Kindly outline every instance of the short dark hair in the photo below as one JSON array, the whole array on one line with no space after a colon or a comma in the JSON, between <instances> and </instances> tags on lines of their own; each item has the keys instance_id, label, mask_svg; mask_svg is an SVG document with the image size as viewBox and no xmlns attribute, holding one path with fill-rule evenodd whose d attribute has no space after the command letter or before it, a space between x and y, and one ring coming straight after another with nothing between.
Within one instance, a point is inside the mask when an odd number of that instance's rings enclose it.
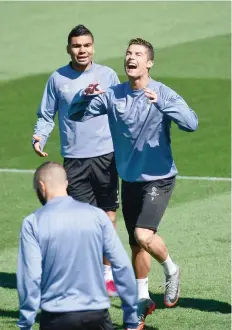
<instances>
[{"instance_id":1,"label":"short dark hair","mask_svg":"<svg viewBox=\"0 0 232 330\"><path fill-rule=\"evenodd\" d=\"M94 42L94 38L93 35L90 30L83 25L79 24L81 25L78 25L72 29L68 36L68 44L72 43L71 42L72 37L75 37L87 35L91 36L93 42Z\"/></svg>"},{"instance_id":2,"label":"short dark hair","mask_svg":"<svg viewBox=\"0 0 232 330\"><path fill-rule=\"evenodd\" d=\"M50 170L54 168L59 168L64 170L65 171L63 166L56 162L52 161L47 161L43 163L36 169L36 170L34 174L33 183L34 188L36 188L41 177L44 171Z\"/></svg>"},{"instance_id":3,"label":"short dark hair","mask_svg":"<svg viewBox=\"0 0 232 330\"><path fill-rule=\"evenodd\" d=\"M148 56L149 60L154 60L154 49L152 45L147 41L141 38L133 38L135 39L131 39L128 44L128 47L135 44L136 45L141 45L145 47L146 48L148 52Z\"/></svg>"}]
</instances>

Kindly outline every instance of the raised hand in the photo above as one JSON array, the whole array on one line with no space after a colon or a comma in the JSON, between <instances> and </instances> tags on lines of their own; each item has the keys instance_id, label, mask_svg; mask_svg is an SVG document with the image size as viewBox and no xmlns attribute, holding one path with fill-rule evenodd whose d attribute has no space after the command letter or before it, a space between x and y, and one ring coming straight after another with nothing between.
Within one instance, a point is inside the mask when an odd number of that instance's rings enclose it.
<instances>
[{"instance_id":1,"label":"raised hand","mask_svg":"<svg viewBox=\"0 0 232 330\"><path fill-rule=\"evenodd\" d=\"M96 95L101 94L105 92L104 90L100 90L96 87L100 84L98 83L94 83L96 84L91 84L85 89L84 93L85 95L89 95L91 94Z\"/></svg>"},{"instance_id":2,"label":"raised hand","mask_svg":"<svg viewBox=\"0 0 232 330\"><path fill-rule=\"evenodd\" d=\"M156 103L158 101L158 97L156 93L154 91L147 88L144 88L144 93L147 98L152 102L150 103Z\"/></svg>"}]
</instances>

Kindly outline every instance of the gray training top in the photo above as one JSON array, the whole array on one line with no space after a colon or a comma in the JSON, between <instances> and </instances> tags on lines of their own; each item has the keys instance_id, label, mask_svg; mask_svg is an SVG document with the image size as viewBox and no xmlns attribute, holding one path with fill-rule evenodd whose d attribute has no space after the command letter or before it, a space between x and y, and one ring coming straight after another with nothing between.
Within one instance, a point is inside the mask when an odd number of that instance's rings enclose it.
<instances>
[{"instance_id":1,"label":"gray training top","mask_svg":"<svg viewBox=\"0 0 232 330\"><path fill-rule=\"evenodd\" d=\"M124 180L130 182L136 182L151 181L174 176L177 174L177 169L172 156L170 130L172 121L176 123L180 129L188 132L195 131L198 125L198 119L196 114L177 93L170 88L157 81L150 79L147 87L157 93L158 97L157 103L152 103L145 95L143 90L132 90L128 82L109 88L104 94L98 95L91 95L85 96L81 90L74 98L69 110L69 115L70 119L79 121L92 120L91 118L108 114L109 121L114 147L117 169L120 177Z\"/></svg>"},{"instance_id":2,"label":"gray training top","mask_svg":"<svg viewBox=\"0 0 232 330\"><path fill-rule=\"evenodd\" d=\"M136 328L138 323L137 314L137 288L133 269L130 261L111 222L105 212L88 204L75 201L71 196L55 197L45 205L24 219L21 230L17 274L17 284L20 307L20 318L17 326L24 330L31 330L39 307L44 311L53 312L63 312L108 309L110 304L105 285L102 259L104 254L111 263L115 283L122 302L122 306L124 313L124 326L130 328Z\"/></svg>"},{"instance_id":3,"label":"gray training top","mask_svg":"<svg viewBox=\"0 0 232 330\"><path fill-rule=\"evenodd\" d=\"M113 151L113 146L108 121L107 115L95 118L85 123L75 122L68 119L68 109L75 94L86 87L91 83L99 83L101 89L106 89L119 83L117 75L111 68L101 65L93 63L89 70L82 72L78 72L73 69L70 64L63 67L54 72L49 78L45 88L41 103L37 112L38 118L34 131L34 134L42 138L40 144L42 151L49 136L55 125L54 118L58 111L59 128L61 147L61 156L69 158L87 158L99 156L107 154Z\"/></svg>"}]
</instances>

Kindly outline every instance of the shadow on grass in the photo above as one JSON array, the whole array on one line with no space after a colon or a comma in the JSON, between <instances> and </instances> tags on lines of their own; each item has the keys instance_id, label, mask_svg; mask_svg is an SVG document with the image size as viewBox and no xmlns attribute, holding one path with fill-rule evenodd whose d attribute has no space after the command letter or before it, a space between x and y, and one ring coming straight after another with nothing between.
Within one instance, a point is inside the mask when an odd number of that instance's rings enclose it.
<instances>
[{"instance_id":1,"label":"shadow on grass","mask_svg":"<svg viewBox=\"0 0 232 330\"><path fill-rule=\"evenodd\" d=\"M17 311L9 311L0 309L0 316L3 317L14 319L16 319L11 323L16 323L18 319L19 315L19 312ZM114 323L113 322L114 330L122 330L122 325ZM159 328L149 326L145 326L145 329L143 330L159 330ZM36 323L39 323L40 319L40 314L38 314L36 318Z\"/></svg>"},{"instance_id":2,"label":"shadow on grass","mask_svg":"<svg viewBox=\"0 0 232 330\"><path fill-rule=\"evenodd\" d=\"M18 311L8 311L0 309L0 316L3 317L15 319L12 323L16 323L18 319L19 315ZM122 325L114 323L113 322L114 330L122 330ZM148 326L146 326L144 330L159 330L159 328ZM40 314L38 314L36 318L36 323L39 323L40 319Z\"/></svg>"},{"instance_id":3,"label":"shadow on grass","mask_svg":"<svg viewBox=\"0 0 232 330\"><path fill-rule=\"evenodd\" d=\"M16 274L14 273L10 273L0 272L0 287L11 289L16 289Z\"/></svg>"},{"instance_id":4,"label":"shadow on grass","mask_svg":"<svg viewBox=\"0 0 232 330\"><path fill-rule=\"evenodd\" d=\"M17 311L4 310L0 309L0 317L2 317L3 319L3 317L15 319L18 319L19 315L19 312Z\"/></svg>"},{"instance_id":5,"label":"shadow on grass","mask_svg":"<svg viewBox=\"0 0 232 330\"><path fill-rule=\"evenodd\" d=\"M18 311L8 311L0 309L0 317L4 317L14 319L14 320L10 321L15 324L18 320L19 315ZM122 325L114 323L113 324L114 330L122 330ZM159 330L159 328L149 326L145 326L144 330ZM40 319L40 314L38 314L36 318L36 322L34 323L39 323Z\"/></svg>"},{"instance_id":6,"label":"shadow on grass","mask_svg":"<svg viewBox=\"0 0 232 330\"><path fill-rule=\"evenodd\" d=\"M231 305L226 302L217 301L217 300L210 299L194 298L186 297L184 298L180 298L178 303L176 307L191 309L194 309L207 312L211 312L225 314L231 314ZM0 287L11 289L16 289L16 273L10 273L0 272ZM158 309L162 309L166 308L163 302L163 295L159 294L151 294L151 298L155 301ZM19 313L15 311L8 311L0 310L0 315L3 316L17 318ZM121 307L112 303L112 307L119 308ZM8 313L10 315L4 315ZM117 326L119 325L114 325Z\"/></svg>"},{"instance_id":7,"label":"shadow on grass","mask_svg":"<svg viewBox=\"0 0 232 330\"><path fill-rule=\"evenodd\" d=\"M187 298L182 298L180 297L178 304L174 307L171 308L176 308L181 307L179 308L193 309L202 311L207 312L211 312L225 314L230 314L231 312L231 305L226 302L223 302L211 299L193 298L185 297ZM167 308L164 304L163 299L163 295L159 294L150 294L151 298L156 302L156 308L159 309L163 309ZM121 308L120 306L115 304L111 304L112 307L117 308Z\"/></svg>"},{"instance_id":8,"label":"shadow on grass","mask_svg":"<svg viewBox=\"0 0 232 330\"><path fill-rule=\"evenodd\" d=\"M194 298L188 297L182 298L181 296L178 302L178 303L174 308L180 307L181 308L194 309L207 312L212 312L224 314L230 314L231 312L231 305L226 302L222 302L217 300L210 299ZM163 301L163 295L159 294L151 294L151 298L156 301L157 309L162 309L166 308Z\"/></svg>"},{"instance_id":9,"label":"shadow on grass","mask_svg":"<svg viewBox=\"0 0 232 330\"><path fill-rule=\"evenodd\" d=\"M15 320L11 322L17 322L17 321L19 317L19 311L15 311L7 310L0 309L0 317L3 318L10 318ZM35 322L38 323L40 322L40 312L39 312L36 317L36 318Z\"/></svg>"}]
</instances>

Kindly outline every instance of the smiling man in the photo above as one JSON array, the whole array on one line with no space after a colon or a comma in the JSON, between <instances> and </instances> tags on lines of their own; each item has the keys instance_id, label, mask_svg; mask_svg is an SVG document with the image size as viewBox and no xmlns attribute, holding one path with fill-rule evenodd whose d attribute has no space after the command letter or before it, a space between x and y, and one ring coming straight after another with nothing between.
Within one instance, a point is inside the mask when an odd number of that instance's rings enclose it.
<instances>
[{"instance_id":1,"label":"smiling man","mask_svg":"<svg viewBox=\"0 0 232 330\"><path fill-rule=\"evenodd\" d=\"M94 48L94 37L90 30L83 25L79 25L72 29L68 36L67 52L71 59L70 63L56 70L48 79L37 115L38 119L34 129L33 146L36 153L41 157L46 157L48 154L43 150L48 138L54 127L54 117L58 114L61 148L61 154L64 158L64 167L67 173L68 179L68 194L77 200L97 206L105 211L115 226L116 218L116 210L119 206L118 199L118 177L115 162L112 140L108 123L108 119L106 115L91 120L85 123L77 123L68 119L68 110L73 98L76 93L94 80L98 82L101 88L106 88L118 84L119 80L116 73L110 68L93 62ZM111 297L117 295L113 280L110 264L107 260L104 260L105 267L104 268L105 277L108 293Z\"/></svg>"},{"instance_id":2,"label":"smiling man","mask_svg":"<svg viewBox=\"0 0 232 330\"><path fill-rule=\"evenodd\" d=\"M152 79L149 75L149 71L154 62L154 50L152 45L143 39L137 38L130 41L126 52L124 66L129 81L106 90L96 90L97 86L94 84L78 94L74 98L69 111L69 117L73 120L80 120L84 121L93 117L108 114L109 122L115 150L116 164L119 175L122 179L122 206L124 218L129 237L129 242L132 252L132 260L137 280L138 290L138 313L141 329L143 328L146 316L155 309L155 304L150 298L148 288L148 276L151 265L151 257L157 260L163 268L165 276L165 283L164 302L167 307L172 307L178 302L180 290L180 268L170 257L166 246L163 240L157 233L159 224L166 209L174 187L177 170L172 156L170 135L171 121L175 122L181 130L188 132L195 131L198 125L198 120L195 113L178 94L168 87L161 83Z\"/></svg>"}]
</instances>

